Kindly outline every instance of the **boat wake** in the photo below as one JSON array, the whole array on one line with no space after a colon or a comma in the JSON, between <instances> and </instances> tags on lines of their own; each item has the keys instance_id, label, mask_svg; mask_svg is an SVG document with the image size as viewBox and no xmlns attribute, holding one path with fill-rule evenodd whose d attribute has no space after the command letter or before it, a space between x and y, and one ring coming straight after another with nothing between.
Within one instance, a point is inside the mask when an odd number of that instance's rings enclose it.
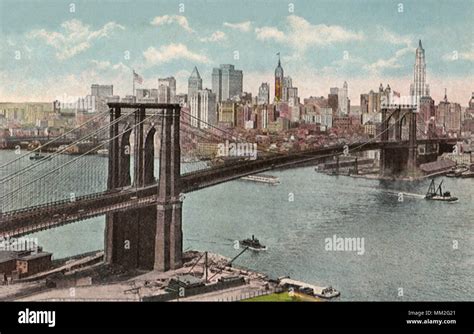
<instances>
[{"instance_id":1,"label":"boat wake","mask_svg":"<svg viewBox=\"0 0 474 334\"><path fill-rule=\"evenodd\" d=\"M403 194L403 196L406 196L416 198L424 199L425 197L426 196L422 194L412 193L401 191L386 190L385 192L392 194L396 196L399 196L399 194Z\"/></svg>"}]
</instances>

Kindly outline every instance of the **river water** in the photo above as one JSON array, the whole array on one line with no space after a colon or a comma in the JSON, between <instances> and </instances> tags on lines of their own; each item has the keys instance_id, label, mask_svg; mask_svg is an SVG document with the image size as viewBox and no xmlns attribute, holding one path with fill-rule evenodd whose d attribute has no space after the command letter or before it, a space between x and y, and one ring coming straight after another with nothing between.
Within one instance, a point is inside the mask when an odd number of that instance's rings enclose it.
<instances>
[{"instance_id":1,"label":"river water","mask_svg":"<svg viewBox=\"0 0 474 334\"><path fill-rule=\"evenodd\" d=\"M279 177L281 184L275 186L239 180L222 184L186 195L183 208L184 248L214 252L233 258L240 250L234 249L234 241L246 238L254 234L269 250L261 252L246 251L235 263L262 272L274 277L289 275L293 278L318 285L331 285L341 291L341 300L366 301L447 300L474 300L474 179L444 179L445 188L461 199L453 204L429 201L422 198L428 187L430 181L386 181L326 175L315 172L313 168L308 167L267 173ZM104 218L99 217L32 234L46 251L53 252L56 259L103 248ZM364 245L364 252L326 250L327 238L360 238ZM11 151L0 151L1 162L11 158ZM72 182L82 182L79 172ZM403 201L399 201L398 192L404 192ZM92 159L105 159L100 157L88 157Z\"/></svg>"}]
</instances>

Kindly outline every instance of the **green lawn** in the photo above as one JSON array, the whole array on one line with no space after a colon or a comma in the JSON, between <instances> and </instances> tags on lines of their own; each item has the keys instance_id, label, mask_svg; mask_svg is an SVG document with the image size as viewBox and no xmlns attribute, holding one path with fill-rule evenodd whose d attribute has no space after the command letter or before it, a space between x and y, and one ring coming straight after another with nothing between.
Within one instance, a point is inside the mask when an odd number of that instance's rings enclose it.
<instances>
[{"instance_id":1,"label":"green lawn","mask_svg":"<svg viewBox=\"0 0 474 334\"><path fill-rule=\"evenodd\" d=\"M303 295L296 293L294 293L292 297L288 292L283 292L281 293L273 293L271 294L254 297L247 299L242 300L242 301L249 302L291 302L312 301L317 301L318 299Z\"/></svg>"}]
</instances>

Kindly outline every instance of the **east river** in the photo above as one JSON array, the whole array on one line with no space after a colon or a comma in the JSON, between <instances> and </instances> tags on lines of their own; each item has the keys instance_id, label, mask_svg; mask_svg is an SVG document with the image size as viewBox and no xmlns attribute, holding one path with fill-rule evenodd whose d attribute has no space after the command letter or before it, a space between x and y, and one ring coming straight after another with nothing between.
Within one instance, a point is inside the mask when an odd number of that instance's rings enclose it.
<instances>
[{"instance_id":1,"label":"east river","mask_svg":"<svg viewBox=\"0 0 474 334\"><path fill-rule=\"evenodd\" d=\"M234 248L234 242L254 235L268 247L267 251L245 253L235 262L239 265L263 272L273 277L289 275L293 278L318 285L331 285L341 291L341 300L401 301L408 300L474 300L474 179L462 179L444 178L444 187L460 199L454 203L428 201L422 198L429 185L429 180L415 181L387 181L327 175L315 172L312 167L270 172L282 182L276 186L239 180L222 184L186 195L183 208L184 249L205 250L233 258L239 251ZM54 253L54 258L61 258L103 248L104 228L104 216L29 235L37 238L43 249ZM364 252L335 250L327 250L327 239L344 238L360 238L364 243ZM12 151L0 151L1 163L12 158ZM105 157L90 156L91 163L103 164ZM81 174L79 170L72 180L81 186ZM404 192L403 201L399 201L399 192Z\"/></svg>"}]
</instances>

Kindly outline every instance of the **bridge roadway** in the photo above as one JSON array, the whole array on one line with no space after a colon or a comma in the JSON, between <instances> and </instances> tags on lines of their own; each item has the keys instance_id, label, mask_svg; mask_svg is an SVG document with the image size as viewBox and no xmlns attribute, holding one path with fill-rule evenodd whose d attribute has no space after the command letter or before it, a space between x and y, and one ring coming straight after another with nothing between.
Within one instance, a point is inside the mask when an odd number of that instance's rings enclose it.
<instances>
[{"instance_id":1,"label":"bridge roadway","mask_svg":"<svg viewBox=\"0 0 474 334\"><path fill-rule=\"evenodd\" d=\"M75 201L63 200L36 206L3 213L0 218L0 237L12 236L19 236L102 215L109 213L125 211L130 209L151 206L156 204L158 187L157 182L141 188L128 187L77 197ZM254 160L246 160L227 165L215 167L188 173L181 175L181 193L187 193L240 178L247 175L254 174L277 168L292 166L318 159L326 155L342 154L345 144L335 146L320 148L287 154L261 158ZM407 147L407 142L370 142L349 144L350 152L388 148L397 148ZM418 140L417 144L432 143L455 143L455 140L441 139L432 139L430 140Z\"/></svg>"}]
</instances>

